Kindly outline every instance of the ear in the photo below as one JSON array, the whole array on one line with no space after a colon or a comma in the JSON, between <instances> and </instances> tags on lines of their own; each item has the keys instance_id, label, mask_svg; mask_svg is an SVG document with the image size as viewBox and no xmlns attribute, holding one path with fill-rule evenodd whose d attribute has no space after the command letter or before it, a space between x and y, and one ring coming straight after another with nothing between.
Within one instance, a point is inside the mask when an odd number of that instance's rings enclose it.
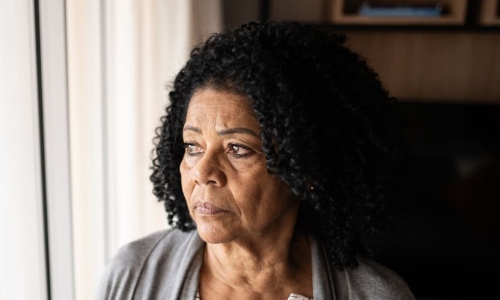
<instances>
[{"instance_id":1,"label":"ear","mask_svg":"<svg viewBox=\"0 0 500 300\"><path fill-rule=\"evenodd\" d=\"M310 192L310 191L314 190L315 187L313 182L311 180L307 180L305 186L306 184L306 192Z\"/></svg>"}]
</instances>

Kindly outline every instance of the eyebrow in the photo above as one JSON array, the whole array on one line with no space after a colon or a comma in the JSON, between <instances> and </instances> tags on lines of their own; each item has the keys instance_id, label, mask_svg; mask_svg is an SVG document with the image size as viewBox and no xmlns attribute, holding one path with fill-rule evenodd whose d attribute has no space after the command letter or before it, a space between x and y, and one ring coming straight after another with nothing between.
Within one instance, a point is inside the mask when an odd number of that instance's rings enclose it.
<instances>
[{"instance_id":1,"label":"eyebrow","mask_svg":"<svg viewBox=\"0 0 500 300\"><path fill-rule=\"evenodd\" d=\"M217 134L219 136L223 136L238 133L246 134L254 136L258 138L261 138L255 132L250 129L242 127L238 127L234 128L231 128L218 131ZM193 131L197 133L202 133L201 129L200 129L196 127L187 125L183 129L183 131Z\"/></svg>"}]
</instances>

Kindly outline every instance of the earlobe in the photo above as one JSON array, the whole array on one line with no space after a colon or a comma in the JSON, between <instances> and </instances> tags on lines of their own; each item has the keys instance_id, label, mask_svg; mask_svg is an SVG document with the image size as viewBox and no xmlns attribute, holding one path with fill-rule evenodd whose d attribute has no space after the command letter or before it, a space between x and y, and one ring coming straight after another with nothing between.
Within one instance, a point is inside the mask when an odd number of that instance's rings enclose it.
<instances>
[{"instance_id":1,"label":"earlobe","mask_svg":"<svg viewBox=\"0 0 500 300\"><path fill-rule=\"evenodd\" d=\"M306 189L306 192L312 192L315 188L315 187L314 183L310 180L308 180L305 185Z\"/></svg>"}]
</instances>

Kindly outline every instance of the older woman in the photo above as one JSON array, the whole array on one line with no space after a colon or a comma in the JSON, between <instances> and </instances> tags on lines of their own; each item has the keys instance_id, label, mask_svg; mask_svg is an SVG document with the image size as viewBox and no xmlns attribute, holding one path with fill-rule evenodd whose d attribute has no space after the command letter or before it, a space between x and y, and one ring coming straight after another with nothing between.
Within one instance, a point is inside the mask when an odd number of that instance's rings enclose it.
<instances>
[{"instance_id":1,"label":"older woman","mask_svg":"<svg viewBox=\"0 0 500 300\"><path fill-rule=\"evenodd\" d=\"M391 212L394 180L403 157L400 127L393 101L375 74L359 56L345 47L343 36L331 35L297 23L277 23L251 23L233 31L215 35L193 50L187 63L177 76L170 94L170 105L159 129L152 177L155 195L165 204L171 229L156 233L123 247L108 266L102 278L98 299L415 299L405 282L393 272L371 260L392 223Z\"/></svg>"}]
</instances>

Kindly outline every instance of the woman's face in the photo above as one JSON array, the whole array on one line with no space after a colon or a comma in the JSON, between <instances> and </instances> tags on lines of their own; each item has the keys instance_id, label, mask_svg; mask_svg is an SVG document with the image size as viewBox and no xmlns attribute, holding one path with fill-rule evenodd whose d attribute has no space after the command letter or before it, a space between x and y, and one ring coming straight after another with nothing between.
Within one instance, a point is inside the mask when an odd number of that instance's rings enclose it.
<instances>
[{"instance_id":1,"label":"woman's face","mask_svg":"<svg viewBox=\"0 0 500 300\"><path fill-rule=\"evenodd\" d=\"M189 209L190 214L197 226L200 237L208 243L226 243L241 239L250 239L268 234L278 233L286 228L293 228L297 215L299 203L285 184L278 177L267 173L265 156L261 151L260 127L246 97L228 92L222 92L208 88L196 91L190 102L183 130L183 138L186 150L180 166L182 181L182 187Z\"/></svg>"}]
</instances>

